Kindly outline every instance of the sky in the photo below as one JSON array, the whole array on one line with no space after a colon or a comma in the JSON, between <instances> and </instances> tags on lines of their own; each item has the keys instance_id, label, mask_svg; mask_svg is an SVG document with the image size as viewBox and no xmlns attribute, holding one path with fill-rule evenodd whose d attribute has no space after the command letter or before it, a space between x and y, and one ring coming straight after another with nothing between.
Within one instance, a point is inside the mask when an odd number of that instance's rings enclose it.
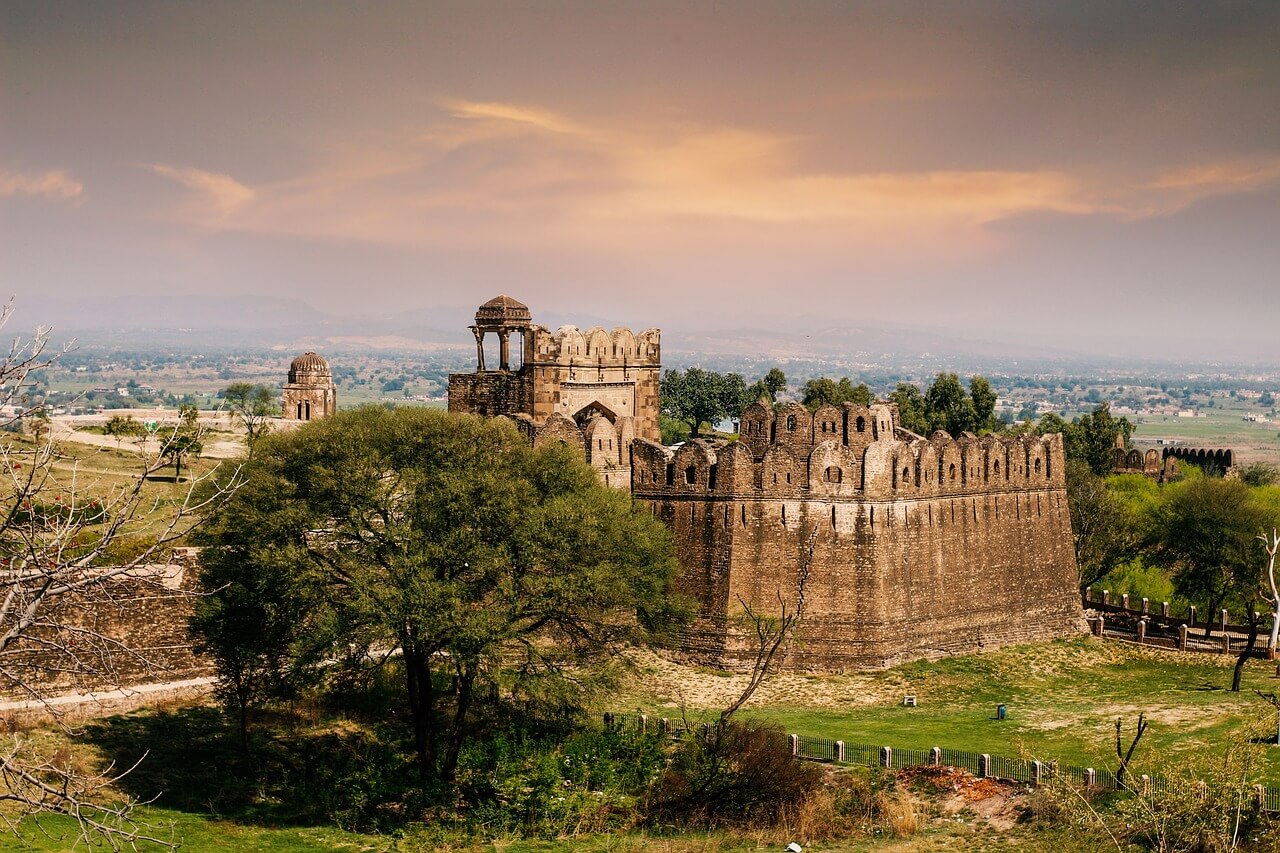
<instances>
[{"instance_id":1,"label":"sky","mask_svg":"<svg viewBox=\"0 0 1280 853\"><path fill-rule=\"evenodd\" d=\"M343 321L459 322L484 299L507 292L541 314L644 328L817 330L885 324L1115 355L1280 362L1280 2L817 2L97 3L0 3L0 280L26 322L75 328L114 323L198 326L218 303L244 315L296 309Z\"/></svg>"}]
</instances>

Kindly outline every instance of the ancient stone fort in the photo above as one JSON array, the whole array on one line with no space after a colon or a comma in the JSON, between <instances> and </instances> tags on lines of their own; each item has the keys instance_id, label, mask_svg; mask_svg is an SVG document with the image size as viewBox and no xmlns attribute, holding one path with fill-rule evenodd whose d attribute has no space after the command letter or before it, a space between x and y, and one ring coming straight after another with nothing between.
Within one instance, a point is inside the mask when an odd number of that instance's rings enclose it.
<instances>
[{"instance_id":1,"label":"ancient stone fort","mask_svg":"<svg viewBox=\"0 0 1280 853\"><path fill-rule=\"evenodd\" d=\"M536 445L554 440L576 448L610 486L628 489L671 527L683 570L679 588L698 603L697 619L685 639L685 650L708 665L733 666L750 652L738 619L745 603L758 612L777 614L780 601L803 618L788 660L792 665L828 670L886 666L898 661L1075 634L1084 628L1065 487L1063 437L919 436L900 428L892 404L826 406L813 413L800 404L751 404L742 415L739 440L728 444L694 440L674 448L661 445L658 420L660 351L659 331L549 329L533 324L527 306L502 295L482 305L476 316L477 372L449 377L449 410L511 417ZM483 343L489 333L497 334L501 353L496 371L485 368ZM522 361L512 366L509 340L520 332Z\"/></svg>"}]
</instances>

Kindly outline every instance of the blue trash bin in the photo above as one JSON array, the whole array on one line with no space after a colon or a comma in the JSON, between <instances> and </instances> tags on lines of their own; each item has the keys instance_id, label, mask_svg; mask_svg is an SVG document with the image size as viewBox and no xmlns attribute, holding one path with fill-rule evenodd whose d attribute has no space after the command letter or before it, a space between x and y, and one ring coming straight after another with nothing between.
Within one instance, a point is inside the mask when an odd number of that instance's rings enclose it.
<instances>
[{"instance_id":1,"label":"blue trash bin","mask_svg":"<svg viewBox=\"0 0 1280 853\"><path fill-rule=\"evenodd\" d=\"M997 719L1002 721L1006 719L1007 712L1007 708L1005 704L999 704L997 707Z\"/></svg>"}]
</instances>

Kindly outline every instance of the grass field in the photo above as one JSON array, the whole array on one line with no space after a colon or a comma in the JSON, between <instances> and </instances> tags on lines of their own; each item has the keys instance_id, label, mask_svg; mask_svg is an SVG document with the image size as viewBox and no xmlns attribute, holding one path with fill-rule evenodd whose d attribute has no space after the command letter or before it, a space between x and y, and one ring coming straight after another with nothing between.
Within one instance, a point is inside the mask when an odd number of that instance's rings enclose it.
<instances>
[{"instance_id":1,"label":"grass field","mask_svg":"<svg viewBox=\"0 0 1280 853\"><path fill-rule=\"evenodd\" d=\"M1120 717L1130 731L1140 710L1153 722L1134 762L1140 771L1212 757L1260 721L1274 729L1275 712L1251 691L1275 691L1274 665L1250 663L1243 693L1229 694L1230 662L1226 657L1175 654L1087 637L904 665L881 672L844 675L784 674L771 679L744 713L777 722L788 731L860 743L920 748L933 746L1014 756L1023 755L1098 767L1114 767L1114 721ZM91 765L113 760L126 767L144 750L149 754L127 785L131 795L156 801L139 812L164 837L182 841L185 848L270 851L475 849L515 853L568 850L658 852L781 849L778 838L719 834L672 837L631 834L556 842L510 840L472 846L424 827L410 827L396 836L367 835L297 822L305 803L259 802L230 791L240 779L232 730L213 709L195 707L165 712L140 712L89 725L67 745L77 759ZM642 654L631 685L608 699L609 710L644 710L657 717L698 716L716 708L740 689L742 676L676 664L654 654ZM974 820L934 816L919 834L906 840L864 839L806 849L851 851L874 850L1078 850L1069 837L1022 825L995 830ZM48 835L30 835L30 848L0 837L0 849L68 850L70 824L54 819ZM1270 782L1280 785L1280 746L1267 759ZM918 708L901 707L904 692L918 696ZM1008 720L994 720L997 703L1009 706ZM62 734L46 731L36 735L56 742Z\"/></svg>"},{"instance_id":2,"label":"grass field","mask_svg":"<svg viewBox=\"0 0 1280 853\"><path fill-rule=\"evenodd\" d=\"M1280 692L1274 665L1250 661L1241 693L1229 693L1233 657L1161 652L1111 641L1082 638L898 666L883 672L842 675L783 674L764 687L746 713L777 722L789 732L841 740L847 743L922 749L933 747L1050 760L1097 768L1114 766L1114 725L1118 717L1131 732L1140 711L1152 722L1138 756L1149 763L1211 759L1230 738L1247 737L1251 727L1265 725L1275 732L1276 711L1253 692ZM650 660L622 710L641 709L656 717L698 716L722 705L740 688L741 679ZM1280 786L1280 745L1267 759L1267 782ZM1008 706L1007 720L996 720L997 704ZM916 695L918 707L902 706L905 694Z\"/></svg>"}]
</instances>

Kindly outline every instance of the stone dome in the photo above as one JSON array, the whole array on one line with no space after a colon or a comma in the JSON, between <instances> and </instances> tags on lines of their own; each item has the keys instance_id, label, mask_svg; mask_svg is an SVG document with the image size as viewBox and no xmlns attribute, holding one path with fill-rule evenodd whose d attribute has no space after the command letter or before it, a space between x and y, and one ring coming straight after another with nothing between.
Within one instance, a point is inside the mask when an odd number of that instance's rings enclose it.
<instances>
[{"instance_id":1,"label":"stone dome","mask_svg":"<svg viewBox=\"0 0 1280 853\"><path fill-rule=\"evenodd\" d=\"M526 327L531 323L531 313L526 305L511 297L504 295L500 295L482 304L476 312L476 326L490 328L513 327L517 328Z\"/></svg>"},{"instance_id":2,"label":"stone dome","mask_svg":"<svg viewBox=\"0 0 1280 853\"><path fill-rule=\"evenodd\" d=\"M331 370L328 361L311 350L294 359L290 365L288 378L289 384L328 384L331 380Z\"/></svg>"}]
</instances>

